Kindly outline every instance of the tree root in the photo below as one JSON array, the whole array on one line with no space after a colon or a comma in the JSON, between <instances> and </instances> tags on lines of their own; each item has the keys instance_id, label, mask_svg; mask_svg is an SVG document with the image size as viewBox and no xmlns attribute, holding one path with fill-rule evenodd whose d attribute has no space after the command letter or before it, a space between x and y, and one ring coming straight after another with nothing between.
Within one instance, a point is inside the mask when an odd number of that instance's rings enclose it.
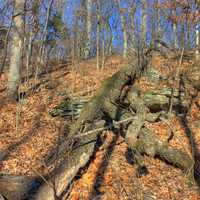
<instances>
[{"instance_id":1,"label":"tree root","mask_svg":"<svg viewBox=\"0 0 200 200\"><path fill-rule=\"evenodd\" d=\"M129 147L131 149L138 154L145 154L151 157L153 157L157 156L169 163L183 170L183 172L187 174L188 179L191 183L194 182L194 160L186 153L180 150L176 149L172 147L166 142L161 141L158 137L149 130L146 128L142 128L140 132L139 131L137 139L133 133L131 138L129 134L129 136L127 140L126 140Z\"/></svg>"}]
</instances>

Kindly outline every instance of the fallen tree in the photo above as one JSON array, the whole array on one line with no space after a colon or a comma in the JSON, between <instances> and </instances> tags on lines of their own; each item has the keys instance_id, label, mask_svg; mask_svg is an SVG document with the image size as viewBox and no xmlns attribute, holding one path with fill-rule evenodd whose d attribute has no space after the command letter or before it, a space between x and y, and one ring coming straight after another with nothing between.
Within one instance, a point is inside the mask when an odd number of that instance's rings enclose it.
<instances>
[{"instance_id":1,"label":"fallen tree","mask_svg":"<svg viewBox=\"0 0 200 200\"><path fill-rule=\"evenodd\" d=\"M71 154L67 154L70 158L67 163L63 163L61 167L58 171L55 176L55 189L47 184L44 184L39 190L35 198L38 200L46 200L55 199L55 196L60 196L67 187L78 172L80 168L85 166L94 152L94 149L97 138L97 133L85 136L85 137L74 139L75 136L83 131L92 129L92 126L96 120L105 119L107 122L111 120L117 119L120 112L118 105L124 97L124 91L125 87L132 84L136 75L136 68L132 66L128 66L123 68L118 72L111 77L104 81L101 88L97 92L97 93L85 106L82 111L80 116L74 124L72 125L71 130L68 136L69 139L63 142L59 148L58 158L67 152L71 151ZM76 146L80 146L77 149ZM74 146L76 150L74 152Z\"/></svg>"},{"instance_id":2,"label":"fallen tree","mask_svg":"<svg viewBox=\"0 0 200 200\"><path fill-rule=\"evenodd\" d=\"M60 167L55 170L54 174L51 179L48 179L48 183L43 183L34 197L34 199L42 200L43 199L47 200L54 199L58 196L60 196L70 183L81 167L84 167L89 160L91 155L93 154L96 141L97 137L97 134L92 134L82 138L76 139L72 138L84 130L88 130L92 128L95 120L99 120L102 118L113 118L117 116L118 112L118 108L115 103L122 98L123 88L127 85L132 83L136 74L136 68L132 66L124 67L124 68L105 81L102 86L97 92L96 96L91 99L84 108L79 118L72 127L67 139L61 145L58 153L58 157L62 154L68 153L68 159L62 163ZM0 193L4 194L9 200L10 198L9 193L12 189L15 193L15 185L13 185L10 178L10 188L2 187L6 179L2 179L2 182L0 182ZM22 199L26 196L24 190L25 184L23 183L18 187L22 188L23 194L16 193L16 199Z\"/></svg>"},{"instance_id":3,"label":"fallen tree","mask_svg":"<svg viewBox=\"0 0 200 200\"><path fill-rule=\"evenodd\" d=\"M129 147L136 155L136 160L140 167L144 167L145 165L141 157L141 154L145 154L149 156L155 158L153 157L157 156L171 164L182 169L188 178L189 184L193 184L194 180L194 161L191 156L190 156L186 153L180 150L174 149L176 148L171 147L167 141L162 141L154 134L148 129L146 128L142 128L138 134L136 139L136 135L134 131L133 134L129 134L126 138L127 143Z\"/></svg>"},{"instance_id":4,"label":"fallen tree","mask_svg":"<svg viewBox=\"0 0 200 200\"><path fill-rule=\"evenodd\" d=\"M111 120L122 120L132 116L132 123L130 124L125 120L124 124L129 125L126 136L125 136L127 144L133 149L140 153L146 153L151 156L157 155L164 158L165 160L174 165L179 167L185 171L190 172L188 178L193 181L193 172L194 162L192 158L185 153L168 146L160 141L159 139L152 134L145 135L140 133L146 120L153 121L159 120L160 115L162 115L162 111L166 111L170 103L171 93L171 89L167 88L160 90L150 90L141 95L140 96L138 88L132 87L132 79L126 79L127 76L121 75L121 73L127 74L128 71L124 70L119 72L105 82L103 86L98 93L84 108L80 116L72 128L67 140L62 144L59 153L59 157L63 154L71 149L72 153L70 156L69 165L64 164L64 168L61 174L57 173L57 178L55 182L55 188L49 187L47 183L41 187L37 195L36 199L40 200L45 199L54 199L53 196L60 196L66 187L70 184L72 179L78 172L80 168L84 166L88 162L94 151L95 144L98 136L99 131L95 131L90 134L84 134L79 136L83 125L85 131L92 129L92 125L96 119L98 121L103 118L108 122L109 120L115 127L115 123L111 122ZM179 106L180 96L184 99L184 93L179 93L175 90L174 95L173 107L175 110ZM75 152L70 144L76 141L78 141L76 145L83 146L83 148L78 148L78 154L74 153ZM182 108L187 109L188 102L183 99ZM128 90L124 93L124 86L130 86ZM127 106L130 109L123 111L125 110L119 107ZM149 144L152 148L146 148ZM140 158L137 162L141 163ZM153 153L149 153L151 149ZM101 126L100 131L103 130ZM138 137L139 135L139 139L135 139ZM154 113L148 112L153 111Z\"/></svg>"},{"instance_id":5,"label":"fallen tree","mask_svg":"<svg viewBox=\"0 0 200 200\"><path fill-rule=\"evenodd\" d=\"M119 124L124 124L127 129L125 136L125 140L130 148L134 150L138 159L138 164L142 166L141 158L141 154L145 153L150 156L159 156L168 162L188 172L190 181L193 180L193 174L194 162L192 158L184 152L172 148L165 142L160 141L158 137L144 128L145 121L154 122L160 120L162 115L165 115L170 105L171 94L171 88L167 88L154 90L149 90L142 94L139 88L134 86L135 77L138 77L138 69L133 66L127 66L122 69L104 82L96 94L84 107L78 119L72 126L66 140L62 142L57 152L53 150L46 160L47 165L53 162L57 159L62 159L61 165L51 173L51 178L43 177L44 181L32 196L33 199L40 200L54 200L61 197L73 180L81 168L85 167L94 153L96 143L99 133L106 129L114 127L117 128ZM15 199L25 199L30 193L31 187L27 187L27 183L33 183L38 177L33 178L23 177L16 177L18 187L12 182L12 178L5 178L0 178L0 193L7 197L7 199L13 199L14 191L16 195ZM173 104L172 106L174 111L188 109L188 102L185 96L184 92L176 91L173 92ZM5 184L6 181L10 183L10 186ZM67 111L69 108L62 107ZM12 197L10 194L12 190ZM42 178L40 178L40 183Z\"/></svg>"}]
</instances>

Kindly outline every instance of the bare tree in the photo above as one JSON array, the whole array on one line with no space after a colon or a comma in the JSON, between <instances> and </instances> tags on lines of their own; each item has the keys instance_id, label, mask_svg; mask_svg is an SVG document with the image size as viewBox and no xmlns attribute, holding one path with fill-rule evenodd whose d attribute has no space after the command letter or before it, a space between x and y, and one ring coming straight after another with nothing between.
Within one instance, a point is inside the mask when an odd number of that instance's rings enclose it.
<instances>
[{"instance_id":1,"label":"bare tree","mask_svg":"<svg viewBox=\"0 0 200 200\"><path fill-rule=\"evenodd\" d=\"M120 4L120 0L118 0L116 1L117 5L117 6L119 10L120 17L122 29L123 35L123 57L125 58L127 57L128 45L128 37L126 23L126 19L124 15L124 11L121 7Z\"/></svg>"},{"instance_id":2,"label":"bare tree","mask_svg":"<svg viewBox=\"0 0 200 200\"><path fill-rule=\"evenodd\" d=\"M86 0L86 8L87 12L86 23L86 37L87 37L86 39L85 52L84 51L85 55L85 59L89 58L91 51L91 46L92 40L91 42L92 26L92 0Z\"/></svg>"},{"instance_id":3,"label":"bare tree","mask_svg":"<svg viewBox=\"0 0 200 200\"><path fill-rule=\"evenodd\" d=\"M137 8L136 7L136 3L135 2L131 2L130 4L130 8L129 12L131 24L131 36L132 44L135 45L135 21L134 23L135 19L136 10Z\"/></svg>"},{"instance_id":4,"label":"bare tree","mask_svg":"<svg viewBox=\"0 0 200 200\"><path fill-rule=\"evenodd\" d=\"M174 38L173 44L174 42L174 48L178 48L178 43L177 32L177 28L176 13L176 7L174 8L172 8L172 14L174 18L172 24L172 26Z\"/></svg>"},{"instance_id":5,"label":"bare tree","mask_svg":"<svg viewBox=\"0 0 200 200\"><path fill-rule=\"evenodd\" d=\"M14 11L14 15L13 19L14 25L13 30L12 41L11 52L10 65L8 79L8 97L11 99L16 99L17 97L18 89L20 82L20 78L21 78L20 74L20 70L22 63L22 58L23 38L23 27L24 29L23 20L23 15L25 0L15 0Z\"/></svg>"},{"instance_id":6,"label":"bare tree","mask_svg":"<svg viewBox=\"0 0 200 200\"><path fill-rule=\"evenodd\" d=\"M38 64L36 69L35 78L36 79L38 78L39 68L39 66L41 63L44 64L44 44L46 40L47 36L47 31L49 19L52 6L53 2L53 0L49 0L47 10L46 18L44 28L42 33L41 44L39 50Z\"/></svg>"},{"instance_id":7,"label":"bare tree","mask_svg":"<svg viewBox=\"0 0 200 200\"><path fill-rule=\"evenodd\" d=\"M161 22L161 17L160 4L160 0L155 0L155 10L154 10L156 17L156 23L155 21L156 25L156 39L159 40L160 40L162 35ZM158 43L157 45L157 43L154 45L160 48L160 44Z\"/></svg>"},{"instance_id":8,"label":"bare tree","mask_svg":"<svg viewBox=\"0 0 200 200\"><path fill-rule=\"evenodd\" d=\"M146 45L147 33L147 0L143 0L142 3L142 8L143 6L142 11L142 16L141 23L141 27L142 41L144 46Z\"/></svg>"},{"instance_id":9,"label":"bare tree","mask_svg":"<svg viewBox=\"0 0 200 200\"><path fill-rule=\"evenodd\" d=\"M98 0L97 1L96 5L97 9L96 7L97 13L97 31L96 36L97 34L96 39L96 59L97 57L96 62L97 69L100 69L100 25L101 21L100 23L101 18L100 13L100 1Z\"/></svg>"},{"instance_id":10,"label":"bare tree","mask_svg":"<svg viewBox=\"0 0 200 200\"><path fill-rule=\"evenodd\" d=\"M195 40L196 52L195 53L197 61L199 58L199 47L200 43L199 34L199 26L198 22L196 22L195 31ZM197 4L196 6L196 14L198 17L198 10L199 6Z\"/></svg>"}]
</instances>

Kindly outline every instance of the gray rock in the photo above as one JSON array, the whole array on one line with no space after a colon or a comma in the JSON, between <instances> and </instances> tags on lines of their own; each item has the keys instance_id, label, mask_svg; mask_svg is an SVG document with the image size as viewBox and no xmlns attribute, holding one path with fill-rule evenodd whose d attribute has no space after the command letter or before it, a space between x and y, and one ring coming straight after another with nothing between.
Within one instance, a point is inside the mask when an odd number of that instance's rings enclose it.
<instances>
[{"instance_id":1,"label":"gray rock","mask_svg":"<svg viewBox=\"0 0 200 200\"><path fill-rule=\"evenodd\" d=\"M162 78L161 73L157 70L151 67L152 68L148 68L146 72L145 77L149 82L156 84L160 83L159 82Z\"/></svg>"}]
</instances>

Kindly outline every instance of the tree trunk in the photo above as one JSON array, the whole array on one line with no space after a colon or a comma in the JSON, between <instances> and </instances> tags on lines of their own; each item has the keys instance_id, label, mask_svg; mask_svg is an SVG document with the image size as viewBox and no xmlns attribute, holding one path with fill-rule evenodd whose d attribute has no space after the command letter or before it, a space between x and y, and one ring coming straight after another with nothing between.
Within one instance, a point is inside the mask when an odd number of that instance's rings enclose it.
<instances>
[{"instance_id":1,"label":"tree trunk","mask_svg":"<svg viewBox=\"0 0 200 200\"><path fill-rule=\"evenodd\" d=\"M92 27L92 0L86 0L87 14L87 19L86 24L87 22L86 27L87 25L86 30L86 36L87 34L86 38L87 36L86 41L85 50L84 54L85 52L85 59L89 58L91 51L91 43L92 43L91 41L92 37L91 39Z\"/></svg>"},{"instance_id":2,"label":"tree trunk","mask_svg":"<svg viewBox=\"0 0 200 200\"><path fill-rule=\"evenodd\" d=\"M97 93L87 104L82 111L80 116L76 122L74 123L68 136L70 139L63 141L59 149L58 156L60 156L68 154L68 160L67 164L63 163L63 164L55 174L55 179L49 182L55 181L55 187L57 188L53 188L48 184L44 183L40 188L36 196L36 200L55 200L55 196L60 196L80 169L80 168L85 166L88 161L93 153L97 137L97 132L93 135L87 135L82 138L78 138L78 134L81 133L81 129L86 129L86 131L90 130L93 126L97 126L94 122L99 120L104 117L110 119L118 119L119 109L116 105L118 101L122 98L122 92L124 87L132 82L135 76L136 70L134 66L127 66L122 69L116 73L111 77L104 81L101 88L97 92ZM55 153L52 154L55 155Z\"/></svg>"},{"instance_id":3,"label":"tree trunk","mask_svg":"<svg viewBox=\"0 0 200 200\"><path fill-rule=\"evenodd\" d=\"M195 53L197 61L199 58L199 47L200 43L199 34L199 29L198 24L197 22L195 29L195 37L196 35L195 39L196 51ZM198 6L195 6L197 7L196 11L198 16Z\"/></svg>"},{"instance_id":4,"label":"tree trunk","mask_svg":"<svg viewBox=\"0 0 200 200\"><path fill-rule=\"evenodd\" d=\"M177 22L173 21L172 26L174 37L174 48L178 48L178 44L177 31ZM176 14L176 10L173 10L172 13L172 14L175 18Z\"/></svg>"},{"instance_id":5,"label":"tree trunk","mask_svg":"<svg viewBox=\"0 0 200 200\"><path fill-rule=\"evenodd\" d=\"M168 142L159 140L159 137L154 134L149 130L146 128L141 128L140 132L136 134L133 128L131 128L129 135L132 137L126 138L126 140L128 145L130 149L131 149L138 154L137 156L138 160L137 161L139 165L144 166L144 163L141 157L142 154L145 154L151 157L155 157L158 156L162 159L173 165L178 167L183 170L184 174L186 174L188 181L189 185L194 183L194 161L192 157L185 152L181 150L175 148L171 146ZM133 131L131 135L131 130ZM130 126L131 127L132 123Z\"/></svg>"},{"instance_id":6,"label":"tree trunk","mask_svg":"<svg viewBox=\"0 0 200 200\"><path fill-rule=\"evenodd\" d=\"M11 99L15 99L16 101L18 94L18 89L20 82L21 75L20 74L20 70L22 63L22 58L23 38L23 17L21 13L23 13L25 0L17 0L15 1L14 20L13 18L14 25L12 39L11 53L10 64L8 79L8 97Z\"/></svg>"},{"instance_id":7,"label":"tree trunk","mask_svg":"<svg viewBox=\"0 0 200 200\"><path fill-rule=\"evenodd\" d=\"M126 24L126 19L121 9L120 4L120 0L117 0L117 6L119 10L120 17L122 29L123 35L123 58L126 58L127 57L128 43L128 38Z\"/></svg>"},{"instance_id":8,"label":"tree trunk","mask_svg":"<svg viewBox=\"0 0 200 200\"><path fill-rule=\"evenodd\" d=\"M127 57L127 53L128 43L127 38L126 23L125 17L122 13L120 17L121 19L122 28L123 34L123 58L126 58Z\"/></svg>"},{"instance_id":9,"label":"tree trunk","mask_svg":"<svg viewBox=\"0 0 200 200\"><path fill-rule=\"evenodd\" d=\"M185 21L186 25L186 46L187 50L189 50L191 45L189 44L191 44L190 37L190 32L191 26L189 17L189 13L187 13L186 16L186 23Z\"/></svg>"},{"instance_id":10,"label":"tree trunk","mask_svg":"<svg viewBox=\"0 0 200 200\"><path fill-rule=\"evenodd\" d=\"M109 21L109 18L107 18L105 24L107 33L106 38L106 55L110 55L112 54L113 42L114 37L113 34L111 25Z\"/></svg>"},{"instance_id":11,"label":"tree trunk","mask_svg":"<svg viewBox=\"0 0 200 200\"><path fill-rule=\"evenodd\" d=\"M135 35L135 19L136 7L134 4L130 9L130 13L131 27L131 35L132 33L131 37L132 47L135 48L135 44L136 40Z\"/></svg>"},{"instance_id":12,"label":"tree trunk","mask_svg":"<svg viewBox=\"0 0 200 200\"><path fill-rule=\"evenodd\" d=\"M97 69L100 69L100 1L98 0L97 3L97 26L96 41L96 65Z\"/></svg>"},{"instance_id":13,"label":"tree trunk","mask_svg":"<svg viewBox=\"0 0 200 200\"><path fill-rule=\"evenodd\" d=\"M142 2L143 6L142 11L142 16L141 27L142 41L143 46L146 46L147 32L147 0L143 0Z\"/></svg>"},{"instance_id":14,"label":"tree trunk","mask_svg":"<svg viewBox=\"0 0 200 200\"><path fill-rule=\"evenodd\" d=\"M35 81L38 78L39 68L41 64L44 65L44 53L45 49L44 48L44 44L47 38L47 34L48 30L47 31L49 19L52 6L53 2L53 0L49 0L47 11L46 17L45 24L42 34L40 49L39 48L38 63L36 68L35 77Z\"/></svg>"},{"instance_id":15,"label":"tree trunk","mask_svg":"<svg viewBox=\"0 0 200 200\"><path fill-rule=\"evenodd\" d=\"M157 20L156 18L157 22L157 33L156 38L157 40L161 40L161 35L162 35L161 31L162 33L161 24L161 14L159 6L160 2L160 0L156 0L157 8L156 12L156 16ZM160 43L156 44L156 45L159 49L161 47L160 44Z\"/></svg>"},{"instance_id":16,"label":"tree trunk","mask_svg":"<svg viewBox=\"0 0 200 200\"><path fill-rule=\"evenodd\" d=\"M196 27L196 58L198 61L199 57L199 31L197 25Z\"/></svg>"}]
</instances>

